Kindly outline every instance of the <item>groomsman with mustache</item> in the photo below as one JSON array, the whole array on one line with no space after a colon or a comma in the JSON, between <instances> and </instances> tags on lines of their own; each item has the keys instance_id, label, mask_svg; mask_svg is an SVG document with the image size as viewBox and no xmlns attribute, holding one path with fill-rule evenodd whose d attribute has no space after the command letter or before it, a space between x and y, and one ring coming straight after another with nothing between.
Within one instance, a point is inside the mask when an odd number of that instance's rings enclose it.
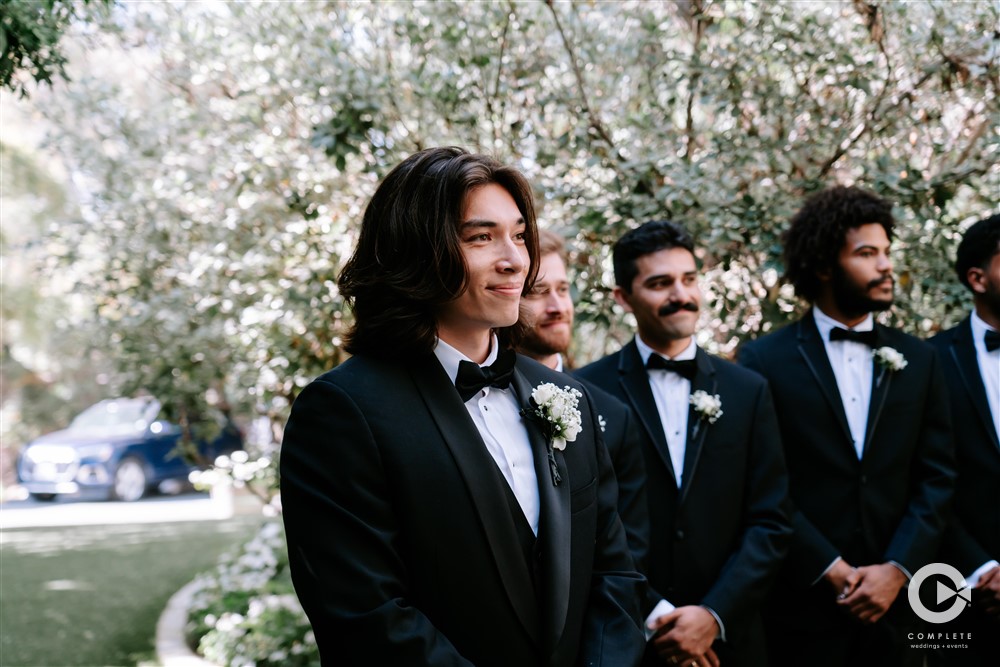
<instances>
[{"instance_id":1,"label":"groomsman with mustache","mask_svg":"<svg viewBox=\"0 0 1000 667\"><path fill-rule=\"evenodd\" d=\"M695 341L701 298L693 240L684 228L672 221L654 221L627 232L614 246L615 299L636 318L638 335L622 349L577 371L580 378L599 386L628 404L639 417L642 455L646 463L650 553L645 569L652 588L643 605L650 640L644 664L767 666L759 611L786 551L790 528L786 510L787 481L776 419L767 383L760 375L702 351Z\"/></svg>"},{"instance_id":2,"label":"groomsman with mustache","mask_svg":"<svg viewBox=\"0 0 1000 667\"><path fill-rule=\"evenodd\" d=\"M921 665L924 654L908 645L916 624L903 587L914 572L937 558L951 500L954 476L950 422L941 362L931 346L903 332L876 323L873 315L893 306L893 266L889 254L894 225L890 204L873 193L858 188L837 186L811 196L793 218L783 240L786 276L811 307L801 319L742 348L739 361L768 378L775 401L789 473L794 533L790 553L772 595L766 619L770 659L775 666Z\"/></svg>"}]
</instances>

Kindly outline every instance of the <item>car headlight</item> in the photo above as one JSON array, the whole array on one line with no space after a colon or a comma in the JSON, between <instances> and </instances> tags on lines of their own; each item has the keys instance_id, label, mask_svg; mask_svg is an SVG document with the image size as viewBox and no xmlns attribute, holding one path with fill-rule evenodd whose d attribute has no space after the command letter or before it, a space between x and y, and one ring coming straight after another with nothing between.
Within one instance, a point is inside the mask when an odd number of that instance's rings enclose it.
<instances>
[{"instance_id":1,"label":"car headlight","mask_svg":"<svg viewBox=\"0 0 1000 667\"><path fill-rule=\"evenodd\" d=\"M86 445L77 447L80 459L93 459L99 461L106 461L111 458L115 448L110 443L101 443L99 444Z\"/></svg>"}]
</instances>

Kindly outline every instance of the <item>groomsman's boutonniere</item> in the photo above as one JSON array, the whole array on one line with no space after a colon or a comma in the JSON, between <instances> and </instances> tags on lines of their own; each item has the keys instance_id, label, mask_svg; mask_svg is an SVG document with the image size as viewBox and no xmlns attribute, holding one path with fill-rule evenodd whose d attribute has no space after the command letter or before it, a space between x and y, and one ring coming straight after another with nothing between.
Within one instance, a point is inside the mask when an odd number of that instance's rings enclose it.
<instances>
[{"instance_id":1,"label":"groomsman's boutonniere","mask_svg":"<svg viewBox=\"0 0 1000 667\"><path fill-rule=\"evenodd\" d=\"M718 394L710 394L703 390L697 390L690 395L689 401L700 418L696 423L693 430L693 435L696 437L702 421L706 421L710 424L714 424L723 414L721 398Z\"/></svg>"},{"instance_id":2,"label":"groomsman's boutonniere","mask_svg":"<svg viewBox=\"0 0 1000 667\"><path fill-rule=\"evenodd\" d=\"M903 354L891 347L883 346L873 351L873 356L877 365L882 369L877 380L876 386L880 386L886 372L894 372L903 370L908 364Z\"/></svg>"},{"instance_id":3,"label":"groomsman's boutonniere","mask_svg":"<svg viewBox=\"0 0 1000 667\"><path fill-rule=\"evenodd\" d=\"M554 455L554 450L564 450L568 442L573 442L582 429L582 420L577 401L583 396L581 392L568 386L561 389L552 383L543 383L533 390L531 396L532 408L524 408L521 412L522 417L532 419L539 424L548 440L548 455L553 484L558 485L561 481Z\"/></svg>"}]
</instances>

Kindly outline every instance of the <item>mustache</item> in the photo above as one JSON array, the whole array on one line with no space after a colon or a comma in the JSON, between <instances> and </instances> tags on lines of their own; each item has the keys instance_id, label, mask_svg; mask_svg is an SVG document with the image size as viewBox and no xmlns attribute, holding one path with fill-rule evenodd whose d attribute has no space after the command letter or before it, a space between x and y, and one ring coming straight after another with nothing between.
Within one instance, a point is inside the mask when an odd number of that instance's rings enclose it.
<instances>
[{"instance_id":1,"label":"mustache","mask_svg":"<svg viewBox=\"0 0 1000 667\"><path fill-rule=\"evenodd\" d=\"M890 285L894 286L895 282L894 277L890 275L879 278L873 280L868 283L867 288L873 288L882 285L885 281L889 281Z\"/></svg>"},{"instance_id":2,"label":"mustache","mask_svg":"<svg viewBox=\"0 0 1000 667\"><path fill-rule=\"evenodd\" d=\"M683 309L692 312L698 312L699 308L697 304L693 302L688 302L684 303L678 302L671 302L660 307L658 311L658 316L669 316Z\"/></svg>"}]
</instances>

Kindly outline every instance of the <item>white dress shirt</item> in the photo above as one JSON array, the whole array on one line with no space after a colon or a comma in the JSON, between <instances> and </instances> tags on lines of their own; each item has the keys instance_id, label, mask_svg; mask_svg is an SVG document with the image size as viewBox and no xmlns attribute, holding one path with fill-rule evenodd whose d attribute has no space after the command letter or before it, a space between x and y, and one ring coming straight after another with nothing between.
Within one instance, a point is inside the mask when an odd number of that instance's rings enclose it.
<instances>
[{"instance_id":1,"label":"white dress shirt","mask_svg":"<svg viewBox=\"0 0 1000 667\"><path fill-rule=\"evenodd\" d=\"M687 441L687 428L690 405L691 384L688 379L676 373L662 369L647 369L647 376L667 442L676 484L679 489L682 483L684 459ZM647 641L653 637L653 631L648 627L654 620L674 610L676 606L662 598L647 617L645 630ZM658 354L637 335L635 340L639 355L645 367L651 354ZM670 360L690 360L696 358L697 346L693 336L688 347ZM725 628L721 618L712 608L702 605L715 619L719 628L719 637L725 641Z\"/></svg>"},{"instance_id":2,"label":"white dress shirt","mask_svg":"<svg viewBox=\"0 0 1000 667\"><path fill-rule=\"evenodd\" d=\"M986 392L987 401L994 428L1000 438L1000 349L987 352L984 339L987 331L994 330L973 311L970 318L971 330L980 373ZM971 587L977 585L981 576L998 565L996 559L983 564L967 577L967 584Z\"/></svg>"},{"instance_id":3,"label":"white dress shirt","mask_svg":"<svg viewBox=\"0 0 1000 667\"><path fill-rule=\"evenodd\" d=\"M873 367L873 350L867 345L853 341L842 340L830 342L830 333L833 328L847 328L821 311L817 306L813 310L817 327L823 340L826 352L834 373L853 442L858 458L862 459L872 389ZM874 317L869 313L863 322L849 329L856 331L871 331L874 327Z\"/></svg>"},{"instance_id":4,"label":"white dress shirt","mask_svg":"<svg viewBox=\"0 0 1000 667\"><path fill-rule=\"evenodd\" d=\"M527 432L520 415L520 407L513 389L499 389L488 386L466 402L465 406L477 428L489 452L514 494L534 534L537 535L540 509L540 502L532 451ZM439 338L433 351L453 383L457 377L460 361L473 361ZM498 340L494 334L491 341L491 352L481 366L488 366L496 360L498 353Z\"/></svg>"},{"instance_id":5,"label":"white dress shirt","mask_svg":"<svg viewBox=\"0 0 1000 667\"><path fill-rule=\"evenodd\" d=\"M662 369L647 370L647 376L667 442L670 456L675 475L675 482L680 489L682 481L690 401L691 384L688 379L676 373ZM650 356L657 353L637 336L636 343L642 361L645 366ZM695 358L697 347L693 337L688 347L672 359L677 360L690 360Z\"/></svg>"}]
</instances>

